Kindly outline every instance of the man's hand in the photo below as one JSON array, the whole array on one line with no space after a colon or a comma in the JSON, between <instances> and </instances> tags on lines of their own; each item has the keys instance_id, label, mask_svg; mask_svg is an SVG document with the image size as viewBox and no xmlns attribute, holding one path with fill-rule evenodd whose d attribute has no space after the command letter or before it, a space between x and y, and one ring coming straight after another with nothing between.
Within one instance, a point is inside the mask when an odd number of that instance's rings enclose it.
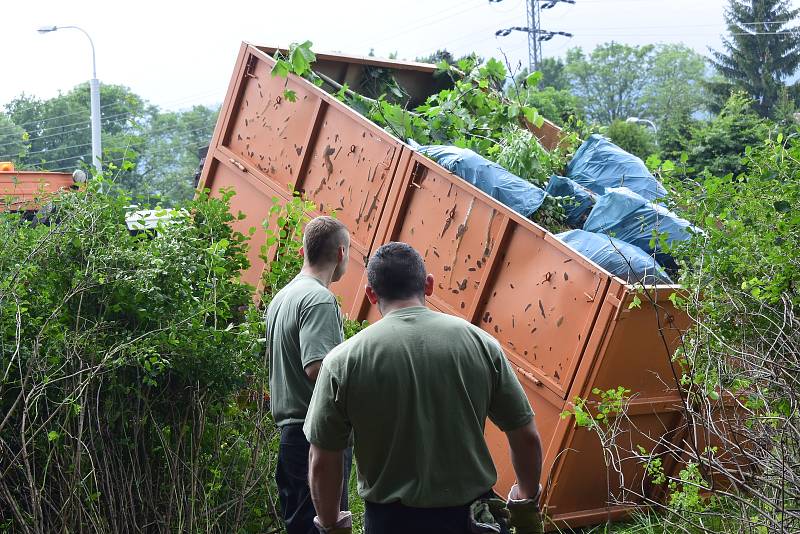
<instances>
[{"instance_id":1,"label":"man's hand","mask_svg":"<svg viewBox=\"0 0 800 534\"><path fill-rule=\"evenodd\" d=\"M541 492L541 485L538 492L533 498L525 499L520 498L518 485L514 484L511 489L508 496L507 506L510 514L509 526L514 527L515 534L542 534L544 530L543 518L539 509L539 499Z\"/></svg>"},{"instance_id":2,"label":"man's hand","mask_svg":"<svg viewBox=\"0 0 800 534\"><path fill-rule=\"evenodd\" d=\"M340 511L337 522L330 526L325 527L320 522L318 516L315 516L313 521L315 526L321 534L351 534L352 530L352 516L350 511Z\"/></svg>"},{"instance_id":3,"label":"man's hand","mask_svg":"<svg viewBox=\"0 0 800 534\"><path fill-rule=\"evenodd\" d=\"M501 522L507 522L509 516L509 512L506 506L506 502L498 498L488 498L474 501L470 506L470 532L473 534L497 534L502 532Z\"/></svg>"}]
</instances>

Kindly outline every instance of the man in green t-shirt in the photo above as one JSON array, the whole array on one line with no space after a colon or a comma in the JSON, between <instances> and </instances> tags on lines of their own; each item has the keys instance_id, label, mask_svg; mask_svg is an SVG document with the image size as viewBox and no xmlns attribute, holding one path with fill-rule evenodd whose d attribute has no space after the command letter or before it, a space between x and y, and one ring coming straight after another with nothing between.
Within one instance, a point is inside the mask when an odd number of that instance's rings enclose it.
<instances>
[{"instance_id":1,"label":"man in green t-shirt","mask_svg":"<svg viewBox=\"0 0 800 534\"><path fill-rule=\"evenodd\" d=\"M330 217L322 216L309 221L304 230L302 254L304 258L302 270L294 279L277 293L268 306L267 315L267 334L269 357L271 411L281 434L276 474L281 509L288 534L307 534L316 532L313 522L315 513L308 486L308 464L309 444L303 434L302 427L322 360L332 349L343 341L343 329L341 313L336 299L329 289L331 283L339 280L345 272L349 257L349 234L342 223ZM344 480L350 475L351 451L347 448L343 456L340 449L340 460L345 463ZM347 489L340 491L341 499L336 506L347 511Z\"/></svg>"},{"instance_id":2,"label":"man in green t-shirt","mask_svg":"<svg viewBox=\"0 0 800 534\"><path fill-rule=\"evenodd\" d=\"M418 253L406 243L390 243L379 248L369 261L367 295L384 317L331 352L322 365L303 429L310 444L310 486L317 513L316 523L321 532L348 532L349 512L339 512L338 501L342 480L342 454L353 434L360 494L365 500L365 534L492 532L476 529L476 505L486 502L496 481L496 472L483 435L487 415L507 436L518 481L510 494L511 523L520 532L542 532L538 504L541 465L541 443L528 399L497 341L484 331L460 318L428 310L424 297L433 293L434 283Z\"/></svg>"}]
</instances>

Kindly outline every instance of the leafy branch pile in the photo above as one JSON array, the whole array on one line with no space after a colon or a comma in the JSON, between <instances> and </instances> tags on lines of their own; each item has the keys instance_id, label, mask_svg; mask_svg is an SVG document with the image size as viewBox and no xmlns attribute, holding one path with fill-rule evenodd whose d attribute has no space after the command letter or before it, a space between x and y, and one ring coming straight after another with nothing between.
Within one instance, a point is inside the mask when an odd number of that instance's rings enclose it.
<instances>
[{"instance_id":1,"label":"leafy branch pile","mask_svg":"<svg viewBox=\"0 0 800 534\"><path fill-rule=\"evenodd\" d=\"M491 59L482 64L475 55L462 59L453 65L440 61L438 76L449 76L453 85L431 96L422 104L410 110L402 103L402 91L393 77L385 82L385 90L375 98L369 98L312 71L315 55L311 50L311 41L291 45L286 55L277 54L273 75L284 76L291 73L305 77L320 87L330 88L337 98L402 140L412 139L422 145L437 144L452 145L473 150L540 188L545 187L551 175L562 173L571 154L577 144L577 135L566 135L560 148L551 152L546 151L528 129L526 125L541 126L544 120L536 109L506 95L503 90L507 77L507 70L499 60ZM561 230L564 226L562 199L550 197L532 218L552 230ZM538 84L540 73L532 73L524 82L529 85ZM297 97L288 89L283 95L292 102ZM373 93L380 92L372 86Z\"/></svg>"}]
</instances>

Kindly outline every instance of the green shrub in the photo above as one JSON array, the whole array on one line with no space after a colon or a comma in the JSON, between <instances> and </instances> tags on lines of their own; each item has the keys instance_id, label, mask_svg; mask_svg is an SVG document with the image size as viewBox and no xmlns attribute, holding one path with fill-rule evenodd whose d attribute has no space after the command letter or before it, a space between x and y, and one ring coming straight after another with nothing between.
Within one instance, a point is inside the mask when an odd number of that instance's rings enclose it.
<instances>
[{"instance_id":1,"label":"green shrub","mask_svg":"<svg viewBox=\"0 0 800 534\"><path fill-rule=\"evenodd\" d=\"M247 391L262 391L265 383L261 317L251 302L251 288L239 281L239 271L247 266L247 239L230 228L229 193L216 200L205 194L181 206L187 211L152 231L130 233L124 222L128 200L103 181L93 181L84 189L54 198L51 225L33 224L12 213L0 214L0 363L0 524L15 532L107 531L262 532L276 526L270 458L275 434L264 398Z\"/></svg>"}]
</instances>

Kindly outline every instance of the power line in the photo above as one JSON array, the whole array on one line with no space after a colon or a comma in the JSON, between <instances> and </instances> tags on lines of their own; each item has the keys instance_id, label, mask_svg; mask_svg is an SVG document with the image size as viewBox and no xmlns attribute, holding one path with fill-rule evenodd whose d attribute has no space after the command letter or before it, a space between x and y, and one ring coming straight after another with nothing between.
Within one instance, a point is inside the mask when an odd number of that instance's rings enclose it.
<instances>
[{"instance_id":1,"label":"power line","mask_svg":"<svg viewBox=\"0 0 800 534\"><path fill-rule=\"evenodd\" d=\"M58 129L63 130L52 134L37 136L29 139L26 141L31 143L54 137L73 134L74 130L89 129L90 125L87 124L85 120L80 122L67 125L61 125L42 130L44 132ZM113 119L124 117L131 117L132 119L141 118L146 118L146 115L134 115L133 110L128 110L127 112L117 113L119 114L105 116L101 120L107 125ZM16 144L16 141L0 144L0 147L10 146ZM72 127L77 127L72 131L62 131Z\"/></svg>"},{"instance_id":2,"label":"power line","mask_svg":"<svg viewBox=\"0 0 800 534\"><path fill-rule=\"evenodd\" d=\"M177 149L199 150L207 145L205 143L198 145L191 143L174 147ZM105 164L113 163L117 164L128 160L127 156L121 156L114 158L102 162ZM50 169L49 172L57 172L72 169L74 169L74 166L64 166L62 167ZM162 156L171 154L171 151L167 150L164 150L153 153L157 156ZM126 151L136 145L130 145L124 148ZM79 157L88 157L92 154L86 154ZM122 149L122 146L117 148Z\"/></svg>"},{"instance_id":3,"label":"power line","mask_svg":"<svg viewBox=\"0 0 800 534\"><path fill-rule=\"evenodd\" d=\"M408 27L396 33L381 37L381 38L373 43L374 44L383 43L400 36L406 35L412 31L432 25L442 21L442 16L446 13L448 14L463 13L482 6L482 0L475 0L479 3L471 7L464 9L464 3L460 3L454 6L448 7L438 12L432 14L422 19L423 23ZM419 20L415 22L420 22Z\"/></svg>"},{"instance_id":4,"label":"power line","mask_svg":"<svg viewBox=\"0 0 800 534\"><path fill-rule=\"evenodd\" d=\"M48 160L36 162L31 162L31 164L40 167L44 167L49 164L72 160L76 160L92 155L90 154L79 154L52 160ZM126 150L134 148L139 148L146 147L151 140L144 140L134 143L130 143L125 146L118 146L106 147L106 151L122 150ZM170 149L174 148L178 149L186 147L190 145L179 145L176 147L167 147L162 151L153 153L158 155L162 155L173 151ZM197 128L184 133L190 135L201 132L208 131L208 126ZM67 147L63 148L56 148L52 150L66 150ZM164 129L160 132L168 131L170 129ZM81 145L76 146L70 148L76 148Z\"/></svg>"},{"instance_id":5,"label":"power line","mask_svg":"<svg viewBox=\"0 0 800 534\"><path fill-rule=\"evenodd\" d=\"M64 147L59 146L55 147L52 147L36 151L25 153L23 157L28 157L32 155L57 150L67 150L75 148L80 148L86 146L90 146L92 142L85 143ZM172 130L173 126L167 126L160 128L155 128L151 130L146 130L142 132L142 135L147 135L160 134ZM210 127L212 130L217 121L212 124L210 123L193 130L186 132L190 134L209 129ZM7 154L0 157L0 162L11 157L17 156L17 154Z\"/></svg>"},{"instance_id":6,"label":"power line","mask_svg":"<svg viewBox=\"0 0 800 534\"><path fill-rule=\"evenodd\" d=\"M496 36L488 31L495 27L497 23L495 20L487 24L479 26L469 33L462 34L459 36L440 43L442 49L450 49L463 42L468 41L474 47L487 41L492 40L496 40ZM420 50L413 55L418 56L423 55L428 49ZM517 18L516 14L509 17L507 17L509 22ZM485 35L485 36L477 39L473 38L475 34Z\"/></svg>"},{"instance_id":7,"label":"power line","mask_svg":"<svg viewBox=\"0 0 800 534\"><path fill-rule=\"evenodd\" d=\"M529 69L531 72L538 69L542 59L541 47L541 43L550 40L556 36L572 37L574 34L563 31L554 31L546 30L541 27L541 9L551 9L560 3L575 4L575 0L527 0L527 7L526 11L527 19L527 26L523 27L519 26L514 26L496 31L494 35L502 37L510 35L514 31L520 31L528 34L528 45ZM499 2L503 0L489 0L490 3Z\"/></svg>"},{"instance_id":8,"label":"power line","mask_svg":"<svg viewBox=\"0 0 800 534\"><path fill-rule=\"evenodd\" d=\"M32 121L26 123L13 125L0 128L0 134L7 132L12 132L17 127L25 129L25 126L28 126L72 116L88 113L88 109L79 111ZM213 91L194 95L167 102L165 105L172 105L191 101L203 97L217 94L217 91ZM41 130L46 131L52 129L84 124L85 121L80 121L67 126L54 126ZM121 104L120 102L111 102L101 106L101 109ZM109 117L103 117L104 120Z\"/></svg>"}]
</instances>

